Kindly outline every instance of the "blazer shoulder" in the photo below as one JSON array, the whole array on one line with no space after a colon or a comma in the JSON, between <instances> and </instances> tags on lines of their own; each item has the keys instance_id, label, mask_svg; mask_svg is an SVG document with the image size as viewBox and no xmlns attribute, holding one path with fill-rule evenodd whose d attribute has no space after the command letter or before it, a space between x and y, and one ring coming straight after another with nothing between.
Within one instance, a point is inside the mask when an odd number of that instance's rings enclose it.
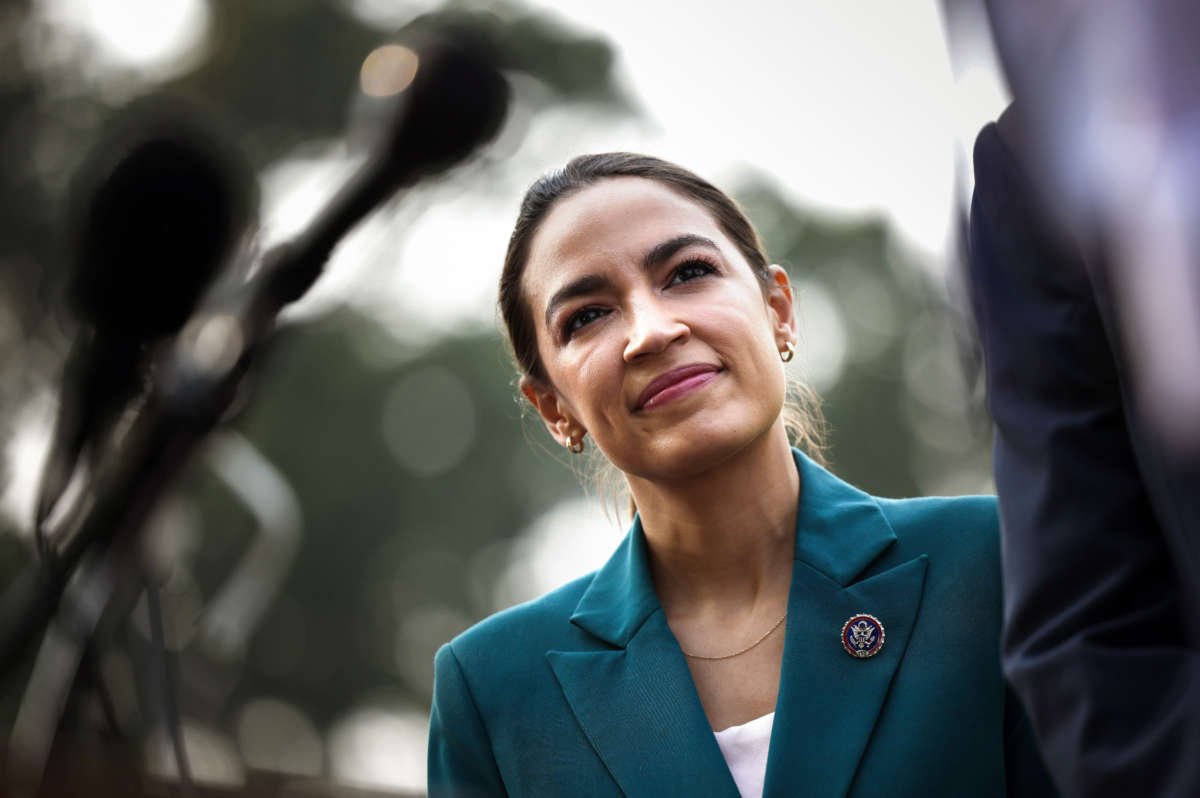
<instances>
[{"instance_id":1,"label":"blazer shoulder","mask_svg":"<svg viewBox=\"0 0 1200 798\"><path fill-rule=\"evenodd\" d=\"M876 497L876 501L893 527L926 527L952 524L961 527L968 527L982 534L998 534L999 522L997 498L990 495L968 495L948 497L928 497L901 499L885 499Z\"/></svg>"},{"instance_id":2,"label":"blazer shoulder","mask_svg":"<svg viewBox=\"0 0 1200 798\"><path fill-rule=\"evenodd\" d=\"M447 643L463 666L471 669L476 665L492 668L498 659L527 663L531 657L540 659L548 650L568 645L582 633L569 621L579 600L595 576L594 572L574 580L538 598L500 611L478 622Z\"/></svg>"},{"instance_id":3,"label":"blazer shoulder","mask_svg":"<svg viewBox=\"0 0 1200 798\"><path fill-rule=\"evenodd\" d=\"M951 497L931 497L907 499L876 499L881 509L892 526L903 549L928 553L933 564L952 563L976 574L1000 574L1000 525L996 497L983 495Z\"/></svg>"},{"instance_id":4,"label":"blazer shoulder","mask_svg":"<svg viewBox=\"0 0 1200 798\"><path fill-rule=\"evenodd\" d=\"M964 677L963 668L990 684L1000 685L1000 637L1003 614L1003 586L998 515L995 497L986 496L944 497L879 501L896 537L896 543L877 567L882 570L918 557L926 557L927 567L920 613L921 636L913 638L931 647L918 646L909 652L935 652L934 658L944 657L947 640L953 640L961 665L955 678Z\"/></svg>"}]
</instances>

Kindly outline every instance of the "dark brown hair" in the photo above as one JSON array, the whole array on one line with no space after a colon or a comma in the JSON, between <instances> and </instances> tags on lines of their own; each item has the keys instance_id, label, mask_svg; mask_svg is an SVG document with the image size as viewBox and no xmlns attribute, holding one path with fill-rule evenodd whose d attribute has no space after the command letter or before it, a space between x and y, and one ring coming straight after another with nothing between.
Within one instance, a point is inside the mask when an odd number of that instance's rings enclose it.
<instances>
[{"instance_id":1,"label":"dark brown hair","mask_svg":"<svg viewBox=\"0 0 1200 798\"><path fill-rule=\"evenodd\" d=\"M509 243L499 286L499 304L518 366L523 373L540 380L547 380L538 353L533 318L521 290L521 282L531 243L542 222L557 202L603 179L622 177L641 177L659 182L703 206L714 218L722 230L739 249L758 278L765 284L769 281L766 256L756 231L732 199L708 182L688 170L657 158L629 153L606 153L577 156L561 169L548 173L532 185L525 195Z\"/></svg>"},{"instance_id":2,"label":"dark brown hair","mask_svg":"<svg viewBox=\"0 0 1200 798\"><path fill-rule=\"evenodd\" d=\"M526 191L508 246L499 285L499 305L517 365L522 374L549 384L548 377L539 356L534 318L522 290L522 279L532 240L547 216L557 202L603 180L622 177L637 177L657 181L707 210L723 232L739 250L765 289L770 282L767 256L756 230L733 199L703 178L675 164L650 156L621 152L579 155L561 168L542 176ZM796 382L788 386L795 400L785 407L785 420L793 440L816 458L820 459L824 424L815 395L803 384Z\"/></svg>"}]
</instances>

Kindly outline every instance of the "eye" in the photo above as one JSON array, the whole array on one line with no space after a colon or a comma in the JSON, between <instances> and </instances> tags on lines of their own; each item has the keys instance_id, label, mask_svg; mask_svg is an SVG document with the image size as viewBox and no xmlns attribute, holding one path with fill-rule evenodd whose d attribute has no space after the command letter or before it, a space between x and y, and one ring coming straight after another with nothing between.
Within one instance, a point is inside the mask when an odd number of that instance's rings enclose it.
<instances>
[{"instance_id":1,"label":"eye","mask_svg":"<svg viewBox=\"0 0 1200 798\"><path fill-rule=\"evenodd\" d=\"M586 306L570 314L563 323L562 334L564 341L570 339L575 333L608 313L606 309L595 306Z\"/></svg>"},{"instance_id":2,"label":"eye","mask_svg":"<svg viewBox=\"0 0 1200 798\"><path fill-rule=\"evenodd\" d=\"M700 258L692 258L679 265L672 273L667 285L676 285L691 281L700 277L716 273L717 269L711 262Z\"/></svg>"}]
</instances>

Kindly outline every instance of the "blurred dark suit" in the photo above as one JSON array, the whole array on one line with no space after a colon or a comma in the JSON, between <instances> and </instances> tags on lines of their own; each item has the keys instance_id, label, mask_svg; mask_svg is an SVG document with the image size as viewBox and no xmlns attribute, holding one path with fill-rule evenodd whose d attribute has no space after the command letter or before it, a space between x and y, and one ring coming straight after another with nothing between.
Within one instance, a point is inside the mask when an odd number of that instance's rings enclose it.
<instances>
[{"instance_id":1,"label":"blurred dark suit","mask_svg":"<svg viewBox=\"0 0 1200 798\"><path fill-rule=\"evenodd\" d=\"M1053 223L1030 178L1027 131L1010 108L999 122L983 128L974 149L976 187L969 220L973 300L987 367L988 402L996 427L994 462L1003 528L1005 607L1004 665L1008 676L1031 714L1047 764L1066 796L1200 796L1200 464L1195 456L1168 445L1139 410L1119 312L1104 259L1103 230L1091 239Z\"/></svg>"}]
</instances>

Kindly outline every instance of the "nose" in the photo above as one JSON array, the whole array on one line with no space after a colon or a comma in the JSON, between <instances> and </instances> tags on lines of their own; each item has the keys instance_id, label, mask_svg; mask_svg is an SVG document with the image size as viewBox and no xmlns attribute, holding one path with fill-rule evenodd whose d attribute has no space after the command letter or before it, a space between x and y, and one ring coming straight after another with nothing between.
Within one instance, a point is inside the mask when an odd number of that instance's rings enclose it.
<instances>
[{"instance_id":1,"label":"nose","mask_svg":"<svg viewBox=\"0 0 1200 798\"><path fill-rule=\"evenodd\" d=\"M630 323L629 337L623 354L626 362L630 362L642 356L661 352L673 343L687 341L690 336L690 328L674 314L658 298L646 298L631 304L628 312Z\"/></svg>"}]
</instances>

